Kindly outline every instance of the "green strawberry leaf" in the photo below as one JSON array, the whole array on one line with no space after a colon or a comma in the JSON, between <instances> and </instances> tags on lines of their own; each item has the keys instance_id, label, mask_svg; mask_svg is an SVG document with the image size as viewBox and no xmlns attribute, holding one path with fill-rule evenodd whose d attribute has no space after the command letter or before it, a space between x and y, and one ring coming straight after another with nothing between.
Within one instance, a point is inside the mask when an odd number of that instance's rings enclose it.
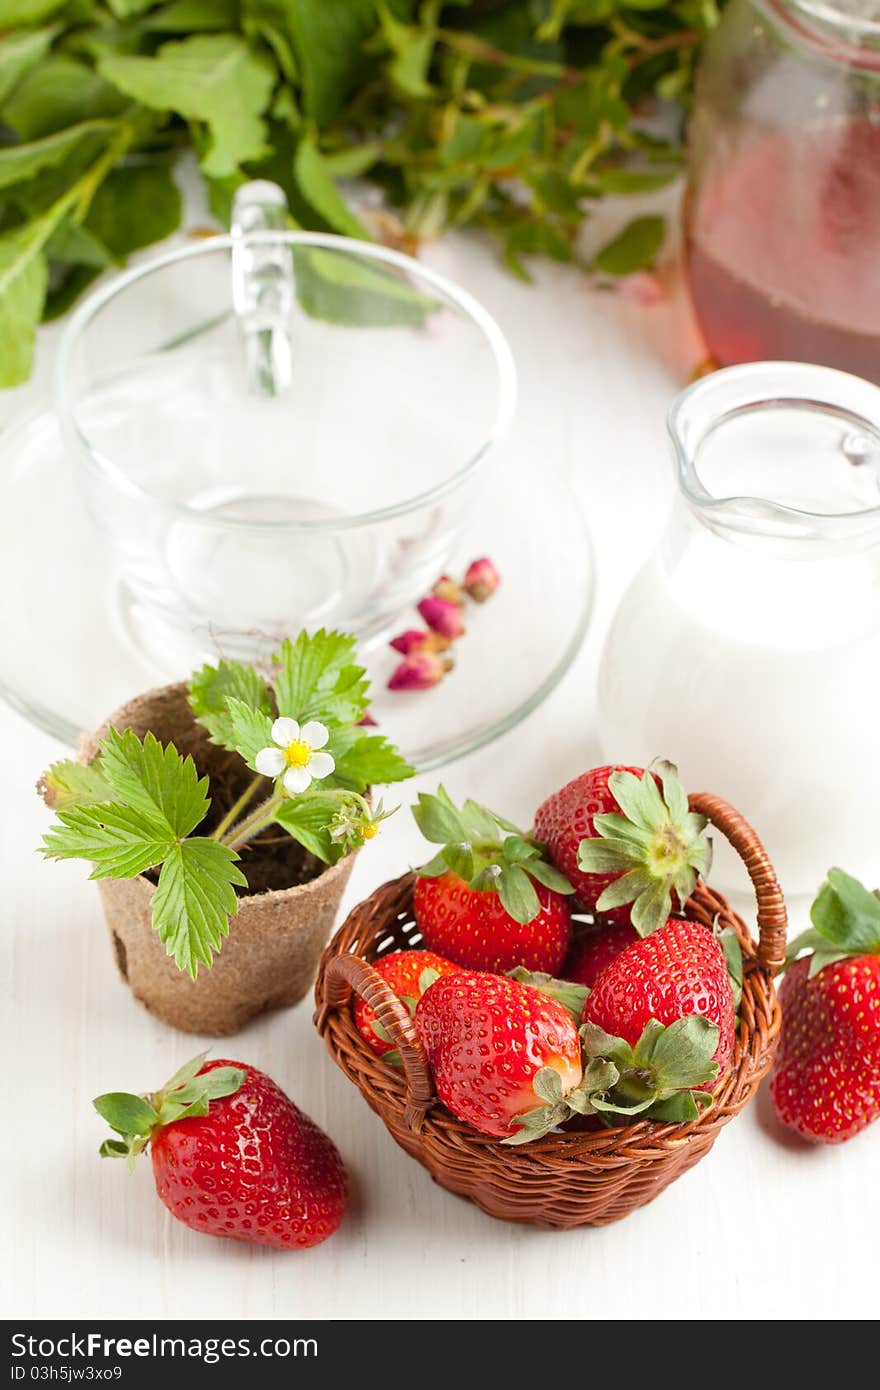
<instances>
[{"instance_id":1,"label":"green strawberry leaf","mask_svg":"<svg viewBox=\"0 0 880 1390\"><path fill-rule=\"evenodd\" d=\"M743 981L743 961L742 948L735 929L728 926L718 933L717 938L724 954L732 989L734 1010L738 1012L741 1000Z\"/></svg>"},{"instance_id":2,"label":"green strawberry leaf","mask_svg":"<svg viewBox=\"0 0 880 1390\"><path fill-rule=\"evenodd\" d=\"M126 1093L108 1093L98 1097L93 1101L93 1105L98 1114L120 1135L130 1135L149 1136L158 1121L158 1114L154 1107L143 1097Z\"/></svg>"},{"instance_id":3,"label":"green strawberry leaf","mask_svg":"<svg viewBox=\"0 0 880 1390\"><path fill-rule=\"evenodd\" d=\"M581 1026L585 1002L590 993L589 987L557 979L543 972L531 972L521 965L508 972L510 978L536 989L560 1003L565 1007L577 1027Z\"/></svg>"},{"instance_id":4,"label":"green strawberry leaf","mask_svg":"<svg viewBox=\"0 0 880 1390\"><path fill-rule=\"evenodd\" d=\"M832 868L811 908L811 920L815 931L825 944L842 949L847 955L880 954L880 899L853 877L838 868Z\"/></svg>"},{"instance_id":5,"label":"green strawberry leaf","mask_svg":"<svg viewBox=\"0 0 880 1390\"><path fill-rule=\"evenodd\" d=\"M365 791L367 787L375 787L405 780L415 775L415 770L384 736L364 733L355 729L355 736L349 748L337 759L333 780L333 784L359 792Z\"/></svg>"},{"instance_id":6,"label":"green strawberry leaf","mask_svg":"<svg viewBox=\"0 0 880 1390\"><path fill-rule=\"evenodd\" d=\"M93 863L92 879L114 878L123 879L132 878L163 862L176 842L169 828L145 820L142 813L120 804L110 803L97 805L74 805L58 814L58 824L44 835L42 850L45 857L55 859L84 859Z\"/></svg>"},{"instance_id":7,"label":"green strawberry leaf","mask_svg":"<svg viewBox=\"0 0 880 1390\"><path fill-rule=\"evenodd\" d=\"M253 667L221 659L216 665L205 665L192 676L189 686L189 702L195 716L210 734L213 742L229 749L235 749L232 721L227 705L229 698L234 698L252 710L269 715L273 713L272 697L267 684Z\"/></svg>"},{"instance_id":8,"label":"green strawberry leaf","mask_svg":"<svg viewBox=\"0 0 880 1390\"><path fill-rule=\"evenodd\" d=\"M418 796L417 803L411 808L413 817L424 838L435 844L445 845L455 842L465 842L468 838L465 824L461 813L451 800L442 784L434 795L422 792Z\"/></svg>"},{"instance_id":9,"label":"green strawberry leaf","mask_svg":"<svg viewBox=\"0 0 880 1390\"><path fill-rule=\"evenodd\" d=\"M274 813L274 820L305 848L325 863L331 865L343 858L346 852L346 844L334 842L331 833L331 821L337 809L338 802L324 793L308 791L293 797L287 798L279 804Z\"/></svg>"},{"instance_id":10,"label":"green strawberry leaf","mask_svg":"<svg viewBox=\"0 0 880 1390\"><path fill-rule=\"evenodd\" d=\"M163 862L157 887L152 900L152 922L168 952L179 968L196 979L200 962L209 967L228 933L230 919L238 913L238 902L233 885L248 886L245 877L235 863L238 855L213 839L189 838L174 845Z\"/></svg>"},{"instance_id":11,"label":"green strawberry leaf","mask_svg":"<svg viewBox=\"0 0 880 1390\"><path fill-rule=\"evenodd\" d=\"M689 1123L694 1121L711 1106L713 1097L710 1092L685 1090L663 1100L655 1101L645 1112L644 1117L658 1123Z\"/></svg>"},{"instance_id":12,"label":"green strawberry leaf","mask_svg":"<svg viewBox=\"0 0 880 1390\"><path fill-rule=\"evenodd\" d=\"M142 742L132 730L121 732L111 728L100 746L101 773L117 799L141 817L144 825L154 827L157 834L173 839L186 837L202 822L209 808L208 779L199 777L192 757L182 758L171 743L164 747L149 731Z\"/></svg>"},{"instance_id":13,"label":"green strawberry leaf","mask_svg":"<svg viewBox=\"0 0 880 1390\"><path fill-rule=\"evenodd\" d=\"M274 746L272 735L273 716L263 710L253 709L243 701L231 695L226 699L226 707L231 729L231 746L243 759L251 770L256 773L256 758L260 751Z\"/></svg>"},{"instance_id":14,"label":"green strawberry leaf","mask_svg":"<svg viewBox=\"0 0 880 1390\"><path fill-rule=\"evenodd\" d=\"M45 774L40 784L46 803L55 810L64 810L74 806L84 806L104 803L114 800L113 790L102 776L100 762L98 757L90 764L86 765L73 760L62 760L52 765Z\"/></svg>"},{"instance_id":15,"label":"green strawberry leaf","mask_svg":"<svg viewBox=\"0 0 880 1390\"><path fill-rule=\"evenodd\" d=\"M520 865L513 865L502 869L496 880L496 888L505 911L517 922L523 925L530 923L540 912L540 902L532 882L525 870Z\"/></svg>"},{"instance_id":16,"label":"green strawberry leaf","mask_svg":"<svg viewBox=\"0 0 880 1390\"><path fill-rule=\"evenodd\" d=\"M467 883L471 883L476 873L474 854L468 842L447 844L441 854L446 868L456 874Z\"/></svg>"},{"instance_id":17,"label":"green strawberry leaf","mask_svg":"<svg viewBox=\"0 0 880 1390\"><path fill-rule=\"evenodd\" d=\"M566 877L554 866L540 859L530 859L524 865L525 870L529 876L554 892L564 895L570 895L574 893L574 888Z\"/></svg>"},{"instance_id":18,"label":"green strawberry leaf","mask_svg":"<svg viewBox=\"0 0 880 1390\"><path fill-rule=\"evenodd\" d=\"M356 641L351 635L322 629L313 634L301 632L295 641L286 640L278 654L274 688L279 714L305 722L311 718L327 724L356 724L367 710L369 687L364 670L356 663Z\"/></svg>"}]
</instances>

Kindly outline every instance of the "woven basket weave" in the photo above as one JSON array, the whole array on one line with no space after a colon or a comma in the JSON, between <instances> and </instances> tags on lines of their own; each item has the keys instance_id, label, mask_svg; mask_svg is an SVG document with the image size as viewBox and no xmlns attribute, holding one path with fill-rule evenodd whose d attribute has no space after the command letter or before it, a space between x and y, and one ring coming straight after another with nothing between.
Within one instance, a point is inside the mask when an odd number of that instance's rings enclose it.
<instances>
[{"instance_id":1,"label":"woven basket weave","mask_svg":"<svg viewBox=\"0 0 880 1390\"><path fill-rule=\"evenodd\" d=\"M757 897L758 943L724 897L701 882L687 906L686 917L706 925L734 926L744 949L744 980L739 1024L731 1069L716 1087L712 1108L688 1124L638 1123L597 1132L558 1132L519 1148L506 1147L455 1118L437 1101L425 1055L408 1012L369 963L391 951L417 946L420 939L412 914L413 874L384 885L351 913L324 953L316 985L316 1024L337 1064L357 1086L399 1145L425 1166L440 1185L469 1199L491 1216L558 1229L612 1223L648 1202L708 1152L721 1129L749 1102L772 1062L781 1017L772 978L784 960L787 922L783 897L770 862L754 831L732 807L716 796L701 794L690 797L690 808L705 815L725 835L746 865ZM386 1064L362 1042L353 1022L352 990L368 1001L402 1053L403 1069Z\"/></svg>"}]
</instances>

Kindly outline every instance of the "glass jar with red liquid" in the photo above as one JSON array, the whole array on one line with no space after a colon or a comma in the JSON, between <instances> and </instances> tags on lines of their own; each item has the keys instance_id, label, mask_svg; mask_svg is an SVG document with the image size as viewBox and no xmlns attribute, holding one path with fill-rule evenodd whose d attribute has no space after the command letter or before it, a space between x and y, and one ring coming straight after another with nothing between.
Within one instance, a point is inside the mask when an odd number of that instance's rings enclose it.
<instances>
[{"instance_id":1,"label":"glass jar with red liquid","mask_svg":"<svg viewBox=\"0 0 880 1390\"><path fill-rule=\"evenodd\" d=\"M688 276L694 307L710 356L722 366L765 358L805 361L834 366L880 382L880 0L732 0L704 52L690 134L690 173L685 213Z\"/></svg>"}]
</instances>

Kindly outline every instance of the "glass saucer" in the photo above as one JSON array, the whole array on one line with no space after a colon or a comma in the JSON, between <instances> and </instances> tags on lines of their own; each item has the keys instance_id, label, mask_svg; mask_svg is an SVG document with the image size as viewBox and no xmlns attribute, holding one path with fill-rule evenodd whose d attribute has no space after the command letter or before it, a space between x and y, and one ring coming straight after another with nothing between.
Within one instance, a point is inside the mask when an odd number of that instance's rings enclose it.
<instances>
[{"instance_id":1,"label":"glass saucer","mask_svg":"<svg viewBox=\"0 0 880 1390\"><path fill-rule=\"evenodd\" d=\"M387 681L400 657L387 646L388 631L363 642L359 652L373 683L372 715L420 772L436 768L489 743L531 713L557 685L579 651L588 627L594 591L593 555L584 520L569 487L549 468L514 467L509 457L490 474L449 572L458 576L475 556L490 555L503 578L498 592L485 605L467 604L467 634L454 646L455 669L432 690L408 693L388 692ZM0 439L0 546L7 578L0 595L0 694L32 723L75 748L82 732L97 728L108 713L144 689L187 677L194 665L225 653L209 649L187 654L164 649L161 640L146 640L143 615L133 624L130 598L80 495L52 413L41 412L4 431ZM401 614L395 630L423 626L413 609Z\"/></svg>"}]
</instances>

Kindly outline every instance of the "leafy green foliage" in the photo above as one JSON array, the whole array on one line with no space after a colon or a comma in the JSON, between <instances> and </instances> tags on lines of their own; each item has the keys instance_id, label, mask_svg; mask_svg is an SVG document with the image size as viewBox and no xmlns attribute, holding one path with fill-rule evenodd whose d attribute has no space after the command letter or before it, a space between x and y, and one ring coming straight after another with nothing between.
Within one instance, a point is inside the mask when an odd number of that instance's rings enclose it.
<instances>
[{"instance_id":1,"label":"leafy green foliage","mask_svg":"<svg viewBox=\"0 0 880 1390\"><path fill-rule=\"evenodd\" d=\"M542 848L527 837L511 823L472 800L467 800L459 810L441 785L435 795L420 793L412 812L418 826L426 840L442 847L432 860L418 871L422 876L435 878L451 871L477 891L497 892L506 912L522 925L531 922L540 910L540 903L532 879L559 893L570 894L574 891L565 876L544 858Z\"/></svg>"},{"instance_id":2,"label":"leafy green foliage","mask_svg":"<svg viewBox=\"0 0 880 1390\"><path fill-rule=\"evenodd\" d=\"M235 864L238 855L227 847L211 839L197 837L182 840L170 847L164 858L152 904L153 924L177 965L194 979L197 975L199 962L209 967L229 930L229 919L237 914L238 904L233 885L247 887L247 881Z\"/></svg>"},{"instance_id":3,"label":"leafy green foliage","mask_svg":"<svg viewBox=\"0 0 880 1390\"><path fill-rule=\"evenodd\" d=\"M364 716L368 702L368 685L363 668L357 664L355 639L347 634L322 629L314 634L303 632L293 641L289 639L283 643L276 661L274 688L279 715L292 717L303 723L310 719L336 723L355 722Z\"/></svg>"},{"instance_id":4,"label":"leafy green foliage","mask_svg":"<svg viewBox=\"0 0 880 1390\"><path fill-rule=\"evenodd\" d=\"M207 729L215 743L230 749L236 747L231 715L226 702L232 697L252 710L269 714L273 713L273 702L268 686L262 676L252 667L222 659L216 666L206 665L193 675L189 689L190 706L201 724Z\"/></svg>"},{"instance_id":5,"label":"leafy green foliage","mask_svg":"<svg viewBox=\"0 0 880 1390\"><path fill-rule=\"evenodd\" d=\"M613 1065L617 1074L610 1088L603 1094L597 1092L590 1098L594 1110L611 1115L646 1118L666 1122L682 1122L697 1118L711 1101L711 1095L700 1088L716 1079L718 1068L713 1058L720 1034L717 1025L698 1015L690 1015L665 1026L654 1019L649 1019L635 1047L589 1022L582 1025L580 1030L585 1060L602 1060Z\"/></svg>"},{"instance_id":6,"label":"leafy green foliage","mask_svg":"<svg viewBox=\"0 0 880 1390\"><path fill-rule=\"evenodd\" d=\"M235 1094L248 1078L245 1069L231 1066L216 1067L203 1075L198 1075L208 1054L202 1053L185 1064L161 1090L155 1093L138 1095L123 1092L107 1093L92 1100L94 1108L120 1138L105 1140L100 1147L100 1156L125 1158L133 1169L136 1156L144 1150L155 1133L164 1126L186 1118L207 1115L212 1101Z\"/></svg>"},{"instance_id":7,"label":"leafy green foliage","mask_svg":"<svg viewBox=\"0 0 880 1390\"><path fill-rule=\"evenodd\" d=\"M715 0L467 0L441 6L438 0L145 0L5 0L0 43L0 124L18 138L0 148L0 226L0 385L23 380L30 368L34 330L41 316L62 311L99 269L94 246L68 240L64 257L48 240L63 216L89 228L113 259L168 233L178 215L171 184L155 171L187 144L194 149L217 206L248 176L281 181L298 221L356 236L366 234L337 185L340 178L367 174L400 212L398 235L412 243L452 226L477 225L496 235L509 268L527 278L530 255L577 261L577 232L597 198L662 186L681 167L681 141L647 135L641 114L652 97L687 107L697 44L716 19ZM657 218L643 218L600 252L593 269L620 275L652 261L663 231ZM309 261L301 291L309 312L332 317L342 297L318 261ZM365 323L425 312L414 298L389 292L357 299ZM152 196L126 160L133 151L153 170ZM100 203L102 186L113 178L117 188ZM113 206L126 226L113 236ZM143 214L140 227L126 204ZM126 130L98 127L109 120Z\"/></svg>"},{"instance_id":8,"label":"leafy green foliage","mask_svg":"<svg viewBox=\"0 0 880 1390\"><path fill-rule=\"evenodd\" d=\"M786 964L790 964L805 951L811 951L809 974L814 976L825 966L845 958L880 953L880 890L870 891L857 880L839 868L832 868L811 907L812 927L798 936L789 946Z\"/></svg>"}]
</instances>

